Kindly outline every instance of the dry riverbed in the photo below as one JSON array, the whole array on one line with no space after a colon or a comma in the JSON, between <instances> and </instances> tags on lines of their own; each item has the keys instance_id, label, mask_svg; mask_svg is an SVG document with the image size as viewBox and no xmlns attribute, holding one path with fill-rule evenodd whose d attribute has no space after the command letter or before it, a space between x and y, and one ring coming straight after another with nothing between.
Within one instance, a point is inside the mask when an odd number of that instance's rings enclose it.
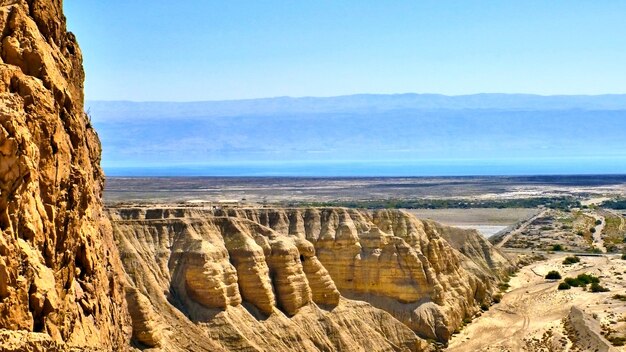
<instances>
[{"instance_id":1,"label":"dry riverbed","mask_svg":"<svg viewBox=\"0 0 626 352\"><path fill-rule=\"evenodd\" d=\"M617 294L626 295L626 262L616 255L600 257L581 257L581 262L571 265L561 264L566 254L557 254L544 261L534 263L521 269L511 280L509 290L504 294L500 303L493 306L452 338L447 351L626 351L626 347L613 347L606 339L626 336L626 303L613 297ZM596 293L574 287L569 290L558 290L557 286L562 280L553 281L543 278L551 270L558 270L563 277L574 277L581 273L585 273L600 277L602 286L609 288L610 292ZM582 312L571 312L574 306L579 308Z\"/></svg>"}]
</instances>

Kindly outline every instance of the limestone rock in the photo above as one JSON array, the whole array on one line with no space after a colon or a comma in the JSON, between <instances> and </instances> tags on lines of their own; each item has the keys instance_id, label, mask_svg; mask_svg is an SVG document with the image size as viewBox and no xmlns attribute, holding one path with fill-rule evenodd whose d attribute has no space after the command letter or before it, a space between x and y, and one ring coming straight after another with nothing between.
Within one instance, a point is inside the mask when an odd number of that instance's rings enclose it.
<instances>
[{"instance_id":1,"label":"limestone rock","mask_svg":"<svg viewBox=\"0 0 626 352\"><path fill-rule=\"evenodd\" d=\"M399 351L426 351L429 346L406 326L389 314L364 302L359 303L342 298L330 274L317 257L314 245L302 236L296 236L294 226L284 226L289 217L287 212L280 216L265 216L253 212L235 217L195 210L167 210L156 212L133 209L108 209L133 294L128 296L130 306L141 306L139 310L131 309L134 331L133 340L136 345L155 346L164 350L207 351L231 350L314 351L324 350ZM229 290L222 290L234 281L239 288L241 300L226 300ZM235 270L237 279L225 279L223 267L229 262ZM276 223L287 236L250 219ZM191 290L188 283L189 270L202 275L193 275L197 289ZM163 330L160 322L166 322L170 329ZM212 270L199 270L210 265Z\"/></svg>"},{"instance_id":2,"label":"limestone rock","mask_svg":"<svg viewBox=\"0 0 626 352\"><path fill-rule=\"evenodd\" d=\"M299 252L293 242L285 238L281 238L271 242L271 255L268 259L272 281L276 291L278 304L288 315L294 315L302 307L308 304L312 301L312 296L311 291L299 258Z\"/></svg>"},{"instance_id":3,"label":"limestone rock","mask_svg":"<svg viewBox=\"0 0 626 352\"><path fill-rule=\"evenodd\" d=\"M24 350L45 346L57 348L79 348L126 349L130 329L122 284L122 270L107 219L102 215L101 200L103 177L100 167L100 142L83 110L83 74L81 53L73 35L66 32L61 0L0 0L0 331L7 339L13 333L21 336L11 341L25 341Z\"/></svg>"},{"instance_id":4,"label":"limestone rock","mask_svg":"<svg viewBox=\"0 0 626 352\"><path fill-rule=\"evenodd\" d=\"M143 345L150 347L160 347L164 337L163 332L165 324L161 321L160 317L154 310L154 308L146 296L134 288L128 288L126 293L128 301L134 303L128 306L130 314L133 318L132 321L133 339Z\"/></svg>"},{"instance_id":5,"label":"limestone rock","mask_svg":"<svg viewBox=\"0 0 626 352\"><path fill-rule=\"evenodd\" d=\"M135 208L108 209L120 241L134 240L137 229L170 226L169 234L161 234L175 243L200 238L228 251L229 260L236 269L244 310L236 304L222 309L222 313L191 314L193 320L210 326L209 334L219 337L223 347L229 349L246 345L259 333L277 334L276 346L281 346L285 339L297 338L303 350L325 349L336 350L343 344L344 331L330 341L314 340L315 349L307 347L309 335L291 325L300 322L326 330L329 326L311 325L311 318L321 319L319 307L330 307L326 321L340 331L337 314L352 303L341 296L369 303L366 308L370 313L385 311L392 320L386 320L386 324L401 323L420 337L446 341L465 319L477 313L481 304L488 301L500 281L512 268L510 261L476 232L450 228L432 222L419 220L406 212L385 210L372 212L339 208L319 209L235 209L215 210L196 208L171 208L149 212ZM293 335L265 332L265 328L279 320L293 331ZM362 318L350 314L345 324L360 325ZM180 297L178 289L174 294L182 302L199 298ZM129 280L141 284L143 278L133 277ZM136 249L121 247L122 254ZM260 342L259 348L263 349L267 342ZM364 348L363 342L352 348ZM177 272L170 280L176 282ZM170 273L177 271L170 265Z\"/></svg>"}]
</instances>

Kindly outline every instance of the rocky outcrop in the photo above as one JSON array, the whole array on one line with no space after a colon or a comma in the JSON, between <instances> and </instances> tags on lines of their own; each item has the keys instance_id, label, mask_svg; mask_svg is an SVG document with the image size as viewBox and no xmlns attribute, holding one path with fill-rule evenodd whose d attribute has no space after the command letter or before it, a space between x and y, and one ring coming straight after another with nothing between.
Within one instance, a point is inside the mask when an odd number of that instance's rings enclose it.
<instances>
[{"instance_id":1,"label":"rocky outcrop","mask_svg":"<svg viewBox=\"0 0 626 352\"><path fill-rule=\"evenodd\" d=\"M618 352L617 348L613 347L611 343L603 336L600 324L597 320L587 314L580 308L576 306L572 306L566 321L570 338L574 341L577 348L587 351L610 352Z\"/></svg>"},{"instance_id":2,"label":"rocky outcrop","mask_svg":"<svg viewBox=\"0 0 626 352\"><path fill-rule=\"evenodd\" d=\"M496 247L491 244L485 237L480 235L477 230L455 228L455 227L444 226L433 221L425 220L424 224L441 235L450 245L464 255L463 266L476 275L489 287L494 287L502 280L506 279L515 269L514 261L507 257Z\"/></svg>"},{"instance_id":3,"label":"rocky outcrop","mask_svg":"<svg viewBox=\"0 0 626 352\"><path fill-rule=\"evenodd\" d=\"M103 176L100 167L100 146L98 138L83 110L83 74L81 53L73 35L66 32L61 0L0 0L0 336L17 350L27 350L40 343L38 348L125 349L130 331L124 327L129 324L121 281L122 269L107 220L102 214L101 203Z\"/></svg>"},{"instance_id":4,"label":"rocky outcrop","mask_svg":"<svg viewBox=\"0 0 626 352\"><path fill-rule=\"evenodd\" d=\"M140 349L156 348L164 350L203 351L237 350L252 351L320 351L360 350L365 351L424 351L429 346L407 327L387 313L364 302L354 302L341 297L329 274L316 257L313 245L304 239L284 236L269 228L242 218L214 216L169 218L144 218L128 219L124 210L114 210L111 215L114 231L128 277L127 295L133 322L133 344Z\"/></svg>"},{"instance_id":5,"label":"rocky outcrop","mask_svg":"<svg viewBox=\"0 0 626 352\"><path fill-rule=\"evenodd\" d=\"M403 211L382 211L370 212L338 208L324 209L249 209L205 210L197 208L116 208L109 211L130 281L149 298L157 293L196 323L215 326L217 317L230 317L231 332L226 340L250 339L247 334L255 335L258 331L245 333L231 315L246 312L246 323L267 324L278 316L293 325L321 312L334 322L338 311L357 300L366 302L371 314L380 314L378 308L388 313L385 324L404 327L402 336L406 336L406 329L421 337L446 341L465 319L477 313L481 304L489 304L497 283L512 269L511 263L476 232L450 229L439 224L421 221ZM222 270L214 270L203 280L218 288L221 305L207 306L202 299L189 294L178 282L185 276L179 256L188 256L202 246L189 247L200 238L224 255L215 256L212 265L221 267L223 261L233 265L236 275L236 281L244 310L240 310L239 299L231 300L225 287L232 285L233 279L226 279ZM160 275L147 285L144 271L134 271L139 257L154 257L154 243L160 243L163 260L158 266ZM383 338L396 345L406 345L397 334L392 334L393 339L383 334ZM350 316L351 324L363 323L358 316ZM280 335L281 341L303 335ZM215 310L200 313L198 305ZM333 349L337 349L340 343L333 340ZM136 253L139 247L147 254ZM172 344L166 338L162 344ZM322 342L314 340L313 344L317 346ZM167 239L170 245L162 244ZM186 247L176 243L187 243Z\"/></svg>"}]
</instances>

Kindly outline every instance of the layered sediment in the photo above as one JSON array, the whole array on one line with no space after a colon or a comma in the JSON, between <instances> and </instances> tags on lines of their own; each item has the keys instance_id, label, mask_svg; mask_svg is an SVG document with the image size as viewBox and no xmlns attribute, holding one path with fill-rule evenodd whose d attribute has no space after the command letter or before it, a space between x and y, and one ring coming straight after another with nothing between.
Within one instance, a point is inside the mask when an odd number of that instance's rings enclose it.
<instances>
[{"instance_id":1,"label":"layered sediment","mask_svg":"<svg viewBox=\"0 0 626 352\"><path fill-rule=\"evenodd\" d=\"M279 209L119 208L109 210L110 223L102 210L103 175L100 166L100 142L83 110L83 74L81 53L73 35L66 32L61 0L0 0L0 344L3 350L125 350L129 348L196 351L287 351L291 350L314 351L425 351L431 347L424 339L447 340L464 318L475 315L480 305L489 303L496 284L511 269L508 260L475 233L458 233L441 225L421 221L402 211L371 212L343 209Z\"/></svg>"},{"instance_id":2,"label":"layered sediment","mask_svg":"<svg viewBox=\"0 0 626 352\"><path fill-rule=\"evenodd\" d=\"M134 296L149 297L151 303L133 299L131 305L150 305L141 311L156 311L161 319L200 329L208 336L219 336L214 343L226 349L259 349L295 343L304 350L340 350L348 344L354 349L377 350L426 350L425 338L446 342L464 319L476 315L481 305L489 304L499 282L513 267L508 259L475 232L451 229L435 223L419 220L405 212L388 210L371 212L339 208L319 209L232 209L216 210L196 208L111 208L109 213L128 277L130 291ZM139 328L134 331L134 339L144 345L183 348L174 335L160 332L146 338L150 329ZM368 326L371 335L361 338L341 329L341 324ZM257 342L269 330L273 341ZM132 320L146 320L143 314ZM189 290L196 285L203 289Z\"/></svg>"}]
</instances>

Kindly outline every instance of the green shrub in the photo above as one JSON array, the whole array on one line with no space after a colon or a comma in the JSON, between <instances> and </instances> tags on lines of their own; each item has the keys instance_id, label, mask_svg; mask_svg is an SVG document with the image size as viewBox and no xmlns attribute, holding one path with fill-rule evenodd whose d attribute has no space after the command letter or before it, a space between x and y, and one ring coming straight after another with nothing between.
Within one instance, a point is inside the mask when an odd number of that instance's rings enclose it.
<instances>
[{"instance_id":1,"label":"green shrub","mask_svg":"<svg viewBox=\"0 0 626 352\"><path fill-rule=\"evenodd\" d=\"M545 277L546 279L553 280L557 280L561 279L561 277L560 272L552 270L554 271L550 271Z\"/></svg>"},{"instance_id":2,"label":"green shrub","mask_svg":"<svg viewBox=\"0 0 626 352\"><path fill-rule=\"evenodd\" d=\"M580 262L580 258L576 256L569 256L565 258L563 262L564 265L568 265Z\"/></svg>"},{"instance_id":3,"label":"green shrub","mask_svg":"<svg viewBox=\"0 0 626 352\"><path fill-rule=\"evenodd\" d=\"M552 246L552 250L555 251L563 251L564 249L562 245L560 244L556 244Z\"/></svg>"},{"instance_id":4,"label":"green shrub","mask_svg":"<svg viewBox=\"0 0 626 352\"><path fill-rule=\"evenodd\" d=\"M595 225L601 225L602 223L602 221L598 219L598 220L595 221Z\"/></svg>"},{"instance_id":5,"label":"green shrub","mask_svg":"<svg viewBox=\"0 0 626 352\"><path fill-rule=\"evenodd\" d=\"M592 275L586 274L579 274L577 277L577 279L585 285L592 283L599 283L600 281L600 279L599 278Z\"/></svg>"},{"instance_id":6,"label":"green shrub","mask_svg":"<svg viewBox=\"0 0 626 352\"><path fill-rule=\"evenodd\" d=\"M596 283L597 285L600 281L599 278L592 275L586 274L581 274L574 278L568 277L564 279L565 284L566 283L572 287L584 287L589 284Z\"/></svg>"},{"instance_id":7,"label":"green shrub","mask_svg":"<svg viewBox=\"0 0 626 352\"><path fill-rule=\"evenodd\" d=\"M593 283L592 283L590 288L592 292L606 292L610 291L609 289L600 285L599 283L595 282Z\"/></svg>"},{"instance_id":8,"label":"green shrub","mask_svg":"<svg viewBox=\"0 0 626 352\"><path fill-rule=\"evenodd\" d=\"M488 311L489 309L489 305L485 303L481 304L481 307L480 307L482 311Z\"/></svg>"},{"instance_id":9,"label":"green shrub","mask_svg":"<svg viewBox=\"0 0 626 352\"><path fill-rule=\"evenodd\" d=\"M568 283L564 282L561 282L558 287L558 290L569 290L571 287Z\"/></svg>"},{"instance_id":10,"label":"green shrub","mask_svg":"<svg viewBox=\"0 0 626 352\"><path fill-rule=\"evenodd\" d=\"M588 230L592 233L595 233L596 231L596 229L594 228L590 228L590 230Z\"/></svg>"},{"instance_id":11,"label":"green shrub","mask_svg":"<svg viewBox=\"0 0 626 352\"><path fill-rule=\"evenodd\" d=\"M624 254L622 254L621 258L622 260L626 260L626 253Z\"/></svg>"}]
</instances>

